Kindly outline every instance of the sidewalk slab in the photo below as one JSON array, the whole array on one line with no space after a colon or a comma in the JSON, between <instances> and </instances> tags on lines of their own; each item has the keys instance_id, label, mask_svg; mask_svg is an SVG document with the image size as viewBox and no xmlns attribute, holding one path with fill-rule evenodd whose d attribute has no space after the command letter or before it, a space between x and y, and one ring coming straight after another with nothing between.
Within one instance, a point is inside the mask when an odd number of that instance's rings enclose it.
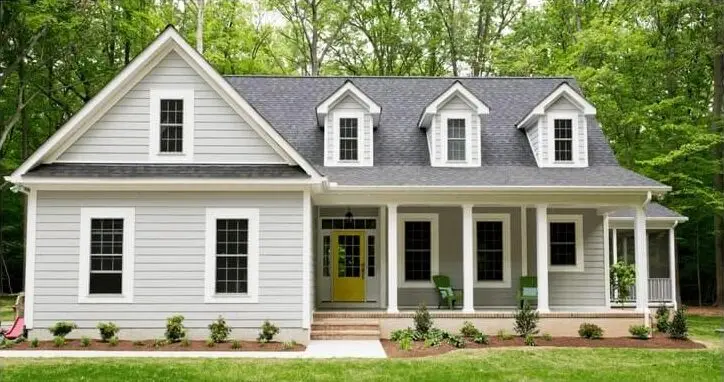
<instances>
[{"instance_id":1,"label":"sidewalk slab","mask_svg":"<svg viewBox=\"0 0 724 382\"><path fill-rule=\"evenodd\" d=\"M313 340L307 346L304 358L388 358L379 340Z\"/></svg>"}]
</instances>

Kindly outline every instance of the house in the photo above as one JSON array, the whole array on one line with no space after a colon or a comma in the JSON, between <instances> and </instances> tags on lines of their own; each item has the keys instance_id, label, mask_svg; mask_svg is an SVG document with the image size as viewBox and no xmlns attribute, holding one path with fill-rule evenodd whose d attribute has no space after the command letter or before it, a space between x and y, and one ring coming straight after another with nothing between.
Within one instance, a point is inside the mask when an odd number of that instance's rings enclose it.
<instances>
[{"instance_id":1,"label":"house","mask_svg":"<svg viewBox=\"0 0 724 382\"><path fill-rule=\"evenodd\" d=\"M438 326L455 330L467 319L491 332L511 326L522 275L538 278L537 304L543 330L555 335L573 335L581 321L600 323L610 335L624 334L629 325L645 321L651 303L675 304L674 225L686 219L650 201L671 188L618 166L596 118L596 111L571 78L457 78L220 76L173 28L168 28L7 179L28 195L25 325L37 336L48 336L46 328L61 320L75 321L83 334L94 335L98 321L117 322L125 338L159 338L169 315L183 314L192 337L206 337L208 324L222 314L239 337L254 337L263 319L282 327L281 337L306 343L316 325L319 338L335 335L325 331L324 320L375 322L372 331L347 333L385 336L394 328L410 325L413 308L422 302L437 307L438 295L430 278L447 274L464 295L457 309L432 312ZM618 307L610 290L609 267L616 258L634 263L638 274L635 298Z\"/></svg>"}]
</instances>

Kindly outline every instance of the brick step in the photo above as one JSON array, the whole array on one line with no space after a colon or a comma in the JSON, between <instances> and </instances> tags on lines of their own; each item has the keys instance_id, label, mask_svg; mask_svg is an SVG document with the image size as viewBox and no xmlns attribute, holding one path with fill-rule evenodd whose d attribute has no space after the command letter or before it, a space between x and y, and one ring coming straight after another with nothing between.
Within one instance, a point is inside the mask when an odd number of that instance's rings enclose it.
<instances>
[{"instance_id":1,"label":"brick step","mask_svg":"<svg viewBox=\"0 0 724 382\"><path fill-rule=\"evenodd\" d=\"M338 331L351 330L379 330L379 324L351 324L323 323L312 323L312 331L321 330L334 330Z\"/></svg>"},{"instance_id":2,"label":"brick step","mask_svg":"<svg viewBox=\"0 0 724 382\"><path fill-rule=\"evenodd\" d=\"M366 329L348 329L346 330L312 330L311 335L311 339L316 340L352 340L375 339L380 339L380 333L379 329L374 330Z\"/></svg>"}]
</instances>

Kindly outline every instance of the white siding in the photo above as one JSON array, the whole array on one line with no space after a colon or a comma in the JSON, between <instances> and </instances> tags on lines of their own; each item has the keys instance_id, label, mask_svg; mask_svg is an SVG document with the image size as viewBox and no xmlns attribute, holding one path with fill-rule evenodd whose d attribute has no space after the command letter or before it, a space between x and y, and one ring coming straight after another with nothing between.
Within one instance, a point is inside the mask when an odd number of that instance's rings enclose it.
<instances>
[{"instance_id":1,"label":"white siding","mask_svg":"<svg viewBox=\"0 0 724 382\"><path fill-rule=\"evenodd\" d=\"M529 128L526 132L533 154L537 161L541 160L540 159L540 151L539 144L540 146L539 133L539 128L537 124Z\"/></svg>"},{"instance_id":2,"label":"white siding","mask_svg":"<svg viewBox=\"0 0 724 382\"><path fill-rule=\"evenodd\" d=\"M466 132L470 137L466 136L470 141L468 157L468 165L475 166L479 166L481 162L481 140L482 120L475 110L459 96L455 96L439 107L437 115L434 115L431 126L434 145L431 147L433 151L431 155L433 165L438 166L445 166L447 158L443 158L444 146L448 143L443 141L443 131L446 127L443 120L442 115L447 112L451 112L465 114L469 114L470 126L467 127Z\"/></svg>"},{"instance_id":3,"label":"white siding","mask_svg":"<svg viewBox=\"0 0 724 382\"><path fill-rule=\"evenodd\" d=\"M549 125L549 119L552 118L548 113L564 113L573 117L577 128L575 139L574 156L576 163L570 165L578 167L586 166L588 162L587 129L587 118L579 108L564 97L561 97L547 108L546 113L539 118L537 124L528 128L527 132L532 149L540 165L545 167L553 165L553 160L551 152L551 141L553 136L552 125Z\"/></svg>"},{"instance_id":4,"label":"white siding","mask_svg":"<svg viewBox=\"0 0 724 382\"><path fill-rule=\"evenodd\" d=\"M194 90L194 115L195 119L194 150L194 163L286 163L269 144L256 133L229 105L219 94L215 91L176 53L171 52L143 79L124 96L83 135L60 156L58 162L93 162L102 163L125 162L149 162L150 116L150 89L159 88L190 88Z\"/></svg>"},{"instance_id":5,"label":"white siding","mask_svg":"<svg viewBox=\"0 0 724 382\"><path fill-rule=\"evenodd\" d=\"M302 193L234 193L212 192L205 193L141 192L42 192L38 194L35 287L35 329L47 328L59 320L72 320L82 328L92 329L100 321L114 321L123 329L143 328L162 329L166 318L173 314L184 314L186 327L203 329L221 313L233 328L256 328L267 318L283 328L301 328L302 320ZM130 304L78 304L80 207L135 207L136 222L135 243L135 279L134 302ZM252 304L204 304L205 212L207 208L256 208L260 209L259 288L259 302Z\"/></svg>"},{"instance_id":6,"label":"white siding","mask_svg":"<svg viewBox=\"0 0 724 382\"><path fill-rule=\"evenodd\" d=\"M373 119L368 109L353 96L347 95L331 106L328 114L325 120L325 166L373 166ZM336 124L336 120L343 116L343 113L348 113L357 114L362 116L358 128L358 145L360 145L359 162L354 164L344 163L339 163L338 159L339 155L339 132Z\"/></svg>"}]
</instances>

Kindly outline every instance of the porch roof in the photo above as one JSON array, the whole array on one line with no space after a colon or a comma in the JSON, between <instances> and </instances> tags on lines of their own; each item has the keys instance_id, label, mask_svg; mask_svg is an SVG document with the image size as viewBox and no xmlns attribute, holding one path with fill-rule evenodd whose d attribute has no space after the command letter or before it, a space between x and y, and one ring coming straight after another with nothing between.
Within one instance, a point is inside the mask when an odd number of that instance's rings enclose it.
<instances>
[{"instance_id":1,"label":"porch roof","mask_svg":"<svg viewBox=\"0 0 724 382\"><path fill-rule=\"evenodd\" d=\"M658 203L653 202L647 204L645 208L645 212L647 219L679 221L687 221L688 218ZM634 213L633 209L622 209L614 212L609 215L609 218L616 220L630 220L634 219Z\"/></svg>"},{"instance_id":2,"label":"porch roof","mask_svg":"<svg viewBox=\"0 0 724 382\"><path fill-rule=\"evenodd\" d=\"M41 165L28 172L27 177L93 178L211 178L246 179L250 178L291 179L307 179L310 177L300 167L283 164L277 165L210 165L196 164L192 165L182 164L101 164L79 163L54 163Z\"/></svg>"}]
</instances>

